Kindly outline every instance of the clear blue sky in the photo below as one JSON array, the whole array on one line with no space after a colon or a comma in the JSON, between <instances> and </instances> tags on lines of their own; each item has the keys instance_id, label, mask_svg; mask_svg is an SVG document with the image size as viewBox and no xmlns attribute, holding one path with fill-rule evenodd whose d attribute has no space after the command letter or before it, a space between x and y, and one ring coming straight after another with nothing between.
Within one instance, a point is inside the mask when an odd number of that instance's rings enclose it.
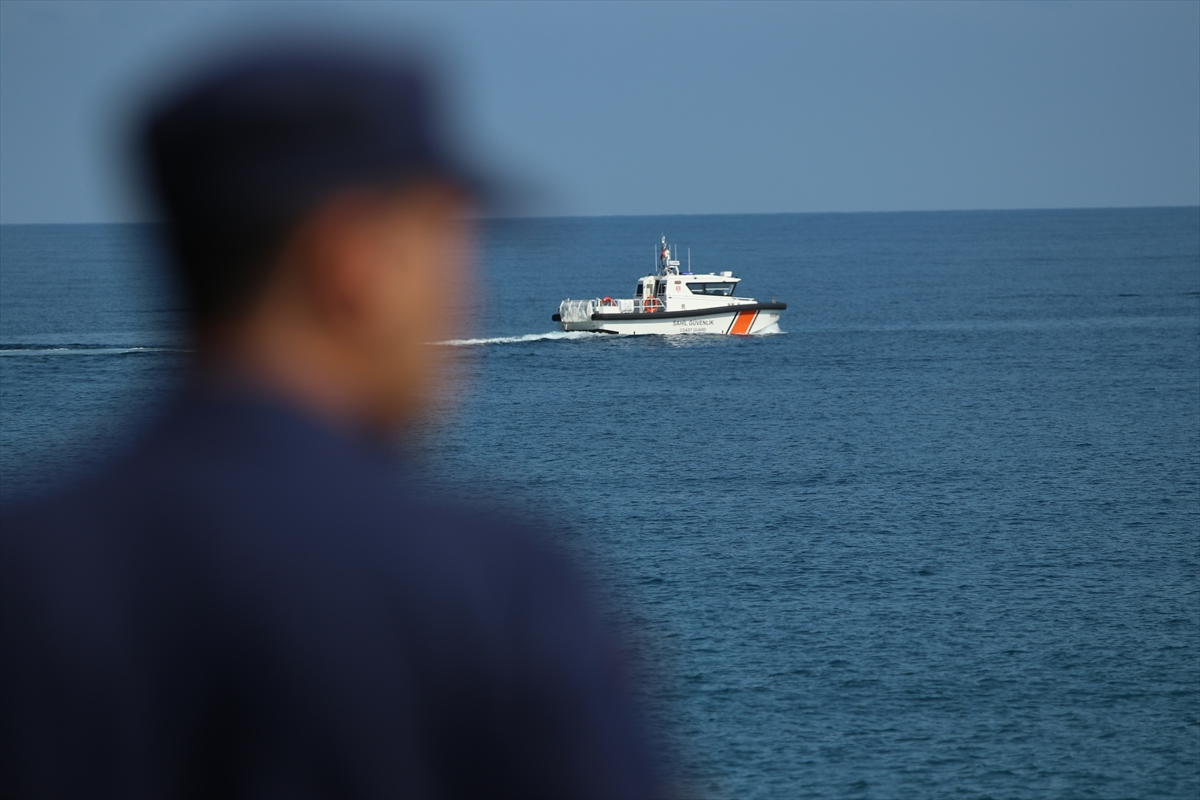
<instances>
[{"instance_id":1,"label":"clear blue sky","mask_svg":"<svg viewBox=\"0 0 1200 800\"><path fill-rule=\"evenodd\" d=\"M0 2L0 222L118 222L140 214L123 181L118 134L137 96L181 62L246 31L299 19L415 36L447 55L455 68L462 113L498 168L527 177L544 191L536 213L600 215L1200 205L1200 2L850 3L558 3L340 4L135 2L131 3L28 3Z\"/></svg>"}]
</instances>

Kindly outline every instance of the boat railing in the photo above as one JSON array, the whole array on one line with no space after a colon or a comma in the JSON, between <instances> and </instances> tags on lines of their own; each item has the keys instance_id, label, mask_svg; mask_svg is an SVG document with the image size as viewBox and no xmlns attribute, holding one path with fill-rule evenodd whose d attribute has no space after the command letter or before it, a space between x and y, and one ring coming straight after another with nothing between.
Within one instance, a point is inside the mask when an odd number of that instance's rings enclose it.
<instances>
[{"instance_id":1,"label":"boat railing","mask_svg":"<svg viewBox=\"0 0 1200 800\"><path fill-rule=\"evenodd\" d=\"M641 298L597 298L586 300L565 300L560 304L559 313L563 322L583 322L590 321L594 313L606 314L625 313L660 312L666 308L662 298L650 298L648 303Z\"/></svg>"}]
</instances>

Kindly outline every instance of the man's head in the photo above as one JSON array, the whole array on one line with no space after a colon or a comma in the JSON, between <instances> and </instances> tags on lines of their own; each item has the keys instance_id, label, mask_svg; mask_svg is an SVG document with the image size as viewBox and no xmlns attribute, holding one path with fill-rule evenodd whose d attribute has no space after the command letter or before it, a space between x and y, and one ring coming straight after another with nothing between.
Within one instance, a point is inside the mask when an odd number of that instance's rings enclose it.
<instances>
[{"instance_id":1,"label":"man's head","mask_svg":"<svg viewBox=\"0 0 1200 800\"><path fill-rule=\"evenodd\" d=\"M463 218L474 184L447 149L427 78L410 63L372 56L294 48L236 61L178 94L150 114L142 144L203 358L241 371L320 408L380 428L407 421L427 404L437 368L430 342L448 337L456 329L467 267L468 228Z\"/></svg>"}]
</instances>

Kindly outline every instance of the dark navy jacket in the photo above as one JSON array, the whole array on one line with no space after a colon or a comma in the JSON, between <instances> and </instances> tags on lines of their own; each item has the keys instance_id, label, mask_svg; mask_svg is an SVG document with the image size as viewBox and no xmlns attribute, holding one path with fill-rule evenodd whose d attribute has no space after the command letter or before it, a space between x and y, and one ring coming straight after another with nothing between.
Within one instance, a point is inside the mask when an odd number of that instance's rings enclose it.
<instances>
[{"instance_id":1,"label":"dark navy jacket","mask_svg":"<svg viewBox=\"0 0 1200 800\"><path fill-rule=\"evenodd\" d=\"M0 531L2 784L3 796L474 797L649 797L663 794L620 674L617 652L566 563L524 531L498 519L433 505L407 493L372 447L279 404L195 394L100 475L4 519Z\"/></svg>"}]
</instances>

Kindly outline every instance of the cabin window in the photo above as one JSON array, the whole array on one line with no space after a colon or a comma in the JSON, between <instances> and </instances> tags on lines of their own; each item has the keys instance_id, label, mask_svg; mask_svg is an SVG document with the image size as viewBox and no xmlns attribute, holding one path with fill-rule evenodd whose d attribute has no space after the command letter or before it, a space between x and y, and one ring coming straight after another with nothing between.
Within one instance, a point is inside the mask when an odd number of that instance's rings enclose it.
<instances>
[{"instance_id":1,"label":"cabin window","mask_svg":"<svg viewBox=\"0 0 1200 800\"><path fill-rule=\"evenodd\" d=\"M736 284L731 282L705 283L691 282L686 284L689 290L694 294L703 295L732 296Z\"/></svg>"},{"instance_id":2,"label":"cabin window","mask_svg":"<svg viewBox=\"0 0 1200 800\"><path fill-rule=\"evenodd\" d=\"M635 291L635 297L642 297L643 293L643 284L639 282L636 286Z\"/></svg>"},{"instance_id":3,"label":"cabin window","mask_svg":"<svg viewBox=\"0 0 1200 800\"><path fill-rule=\"evenodd\" d=\"M664 296L666 292L666 281L659 281L656 285L656 295L660 296Z\"/></svg>"}]
</instances>

